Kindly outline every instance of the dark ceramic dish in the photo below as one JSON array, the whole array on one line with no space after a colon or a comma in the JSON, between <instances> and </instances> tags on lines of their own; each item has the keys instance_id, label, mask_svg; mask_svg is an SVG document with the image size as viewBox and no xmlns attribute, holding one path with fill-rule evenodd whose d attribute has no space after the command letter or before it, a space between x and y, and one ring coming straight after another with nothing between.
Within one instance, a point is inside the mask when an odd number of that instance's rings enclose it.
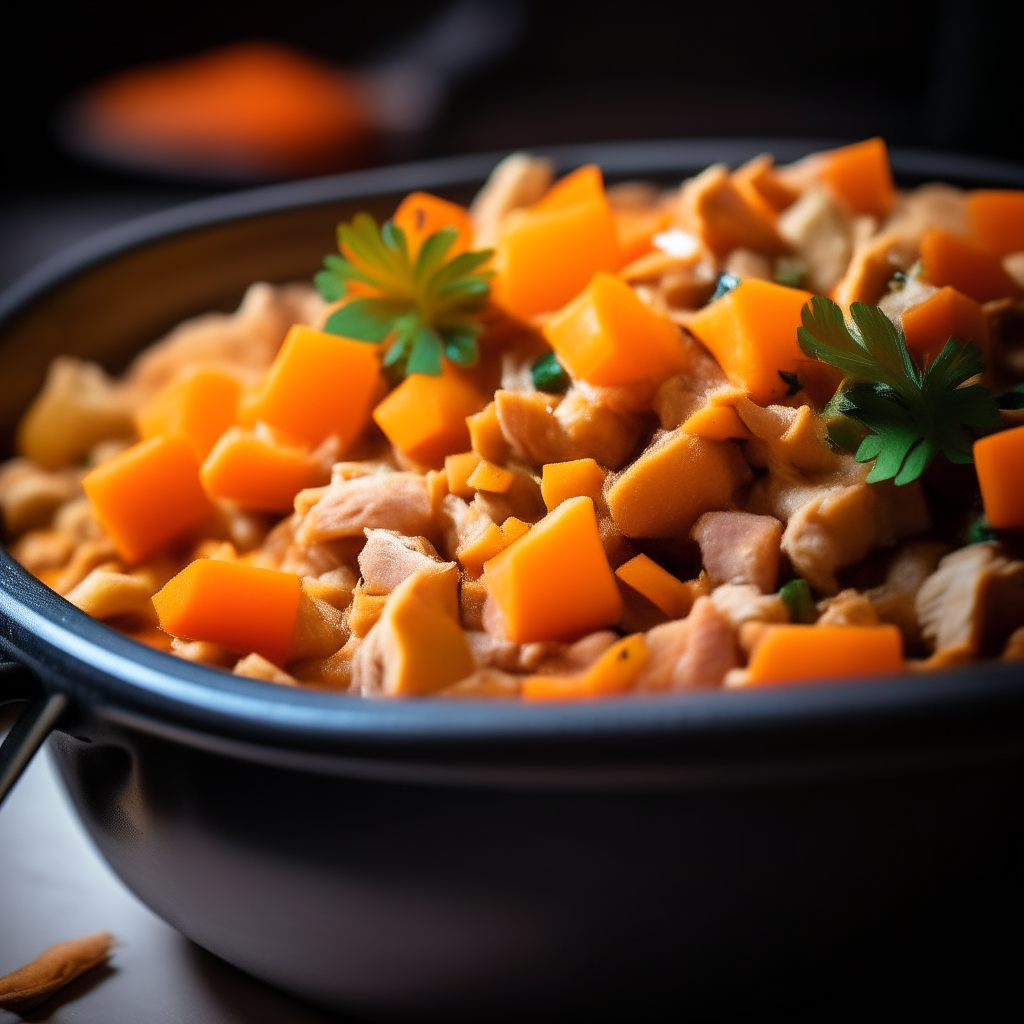
<instances>
[{"instance_id":1,"label":"dark ceramic dish","mask_svg":"<svg viewBox=\"0 0 1024 1024\"><path fill-rule=\"evenodd\" d=\"M832 1017L1023 1009L1016 981L1022 949L1020 864L1024 863L1024 680L1019 666L993 665L928 676L744 692L715 692L539 707L499 702L373 701L263 684L191 664L137 645L81 613L1 554L0 641L9 660L0 675L0 702L29 702L0 752L0 794L53 729L50 747L88 831L118 874L149 906L201 945L263 979L321 1004L375 1017L497 1019L544 1011L582 1017L726 1016L772 1009ZM333 243L334 223L362 208L386 216L402 193L420 187L466 201L495 162L486 155L366 172L215 198L137 221L81 246L24 279L0 300L0 427L8 435L54 355L66 352L97 358L114 370L174 322L210 308L232 308L250 281L308 278ZM561 169L596 160L610 177L675 181L715 160L739 161L766 149L786 161L816 146L753 140L610 145L554 150ZM893 164L903 184L937 180L1024 187L1024 169L963 158L896 151Z\"/></svg>"}]
</instances>

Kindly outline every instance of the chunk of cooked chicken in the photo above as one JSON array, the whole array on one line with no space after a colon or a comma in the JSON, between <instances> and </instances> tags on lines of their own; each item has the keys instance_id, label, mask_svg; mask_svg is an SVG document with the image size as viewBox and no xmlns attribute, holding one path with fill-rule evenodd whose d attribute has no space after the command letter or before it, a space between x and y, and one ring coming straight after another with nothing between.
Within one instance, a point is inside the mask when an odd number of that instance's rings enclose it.
<instances>
[{"instance_id":1,"label":"chunk of cooked chicken","mask_svg":"<svg viewBox=\"0 0 1024 1024\"><path fill-rule=\"evenodd\" d=\"M493 248L499 240L502 222L509 212L536 203L549 188L554 176L554 167L550 160L530 156L523 153L514 153L502 160L493 170L484 186L474 199L469 211L475 230L475 248Z\"/></svg>"},{"instance_id":2,"label":"chunk of cooked chicken","mask_svg":"<svg viewBox=\"0 0 1024 1024\"><path fill-rule=\"evenodd\" d=\"M783 524L774 517L727 511L705 513L698 520L690 534L700 547L703 564L713 587L726 583L752 584L765 594L774 590L778 574Z\"/></svg>"},{"instance_id":3,"label":"chunk of cooked chicken","mask_svg":"<svg viewBox=\"0 0 1024 1024\"><path fill-rule=\"evenodd\" d=\"M440 571L455 563L441 561L433 545L423 537L408 537L394 531L379 529L366 529L367 542L357 558L366 592L375 595L389 595L407 578L420 571Z\"/></svg>"},{"instance_id":4,"label":"chunk of cooked chicken","mask_svg":"<svg viewBox=\"0 0 1024 1024\"><path fill-rule=\"evenodd\" d=\"M907 272L918 257L919 249L917 236L900 231L888 230L872 237L856 247L847 269L842 278L835 286L832 294L836 302L845 307L854 302L876 304L885 293L887 284L897 271Z\"/></svg>"},{"instance_id":5,"label":"chunk of cooked chicken","mask_svg":"<svg viewBox=\"0 0 1024 1024\"><path fill-rule=\"evenodd\" d=\"M951 553L940 561L937 570L923 582L916 596L916 609L923 635L946 660L997 655L1003 648L1011 634L1024 624L1024 562L1008 558L994 542L967 546Z\"/></svg>"},{"instance_id":6,"label":"chunk of cooked chicken","mask_svg":"<svg viewBox=\"0 0 1024 1024\"><path fill-rule=\"evenodd\" d=\"M49 472L26 459L12 459L0 466L0 507L7 536L16 537L28 529L49 525L55 511L69 501L81 495L80 474L74 470L66 469Z\"/></svg>"},{"instance_id":7,"label":"chunk of cooked chicken","mask_svg":"<svg viewBox=\"0 0 1024 1024\"><path fill-rule=\"evenodd\" d=\"M789 243L806 269L806 285L817 294L828 294L842 277L849 263L853 245L851 220L845 210L825 189L811 189L803 194L797 201L779 216L777 227L780 235Z\"/></svg>"},{"instance_id":8,"label":"chunk of cooked chicken","mask_svg":"<svg viewBox=\"0 0 1024 1024\"><path fill-rule=\"evenodd\" d=\"M362 537L366 529L383 528L410 536L431 536L436 534L430 491L425 477L413 472L396 472L367 475L334 482L305 515L295 529L295 537L300 544L307 545L343 537Z\"/></svg>"},{"instance_id":9,"label":"chunk of cooked chicken","mask_svg":"<svg viewBox=\"0 0 1024 1024\"><path fill-rule=\"evenodd\" d=\"M883 583L867 591L865 596L870 600L881 622L897 625L903 634L905 651L913 652L922 650L923 641L915 604L917 594L925 580L935 571L939 562L950 550L949 545L931 541L913 541L898 549L889 567Z\"/></svg>"}]
</instances>

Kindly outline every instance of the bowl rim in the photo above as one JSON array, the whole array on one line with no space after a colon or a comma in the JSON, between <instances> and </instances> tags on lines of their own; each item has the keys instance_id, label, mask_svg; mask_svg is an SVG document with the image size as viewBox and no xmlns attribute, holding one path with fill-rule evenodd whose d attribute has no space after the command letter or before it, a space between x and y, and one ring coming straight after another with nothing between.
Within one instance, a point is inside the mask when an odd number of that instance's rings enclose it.
<instances>
[{"instance_id":1,"label":"bowl rim","mask_svg":"<svg viewBox=\"0 0 1024 1024\"><path fill-rule=\"evenodd\" d=\"M687 757L688 744L762 739L877 730L883 723L906 731L934 721L999 720L1005 729L1024 720L1022 668L1011 664L977 664L943 672L758 689L634 695L591 701L535 705L515 700L376 700L324 690L287 687L236 676L153 650L90 618L36 579L0 549L0 648L35 671L47 687L68 693L79 709L293 750L438 748L442 745L601 744L668 744L677 755ZM415 190L480 184L504 153L484 153L373 169L228 193L143 216L86 239L31 270L0 295L0 330L53 290L96 265L186 233L260 215ZM734 138L607 143L531 148L529 152L551 158L562 171L585 162L598 162L610 178L685 175L719 160L732 165L764 151L786 161L835 144L835 140ZM898 178L1024 187L1024 167L1002 161L923 150L893 148L890 156Z\"/></svg>"}]
</instances>

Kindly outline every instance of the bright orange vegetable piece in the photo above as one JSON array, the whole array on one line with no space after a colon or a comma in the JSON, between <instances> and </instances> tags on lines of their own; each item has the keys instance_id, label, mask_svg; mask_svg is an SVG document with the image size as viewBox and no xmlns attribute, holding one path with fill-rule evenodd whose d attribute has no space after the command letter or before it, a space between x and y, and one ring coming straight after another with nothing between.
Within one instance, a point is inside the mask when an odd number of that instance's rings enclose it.
<instances>
[{"instance_id":1,"label":"bright orange vegetable piece","mask_svg":"<svg viewBox=\"0 0 1024 1024\"><path fill-rule=\"evenodd\" d=\"M682 431L702 437L709 440L748 439L751 435L732 406L710 403L704 407L692 413L680 427Z\"/></svg>"},{"instance_id":2,"label":"bright orange vegetable piece","mask_svg":"<svg viewBox=\"0 0 1024 1024\"><path fill-rule=\"evenodd\" d=\"M469 479L473 472L481 461L476 452L471 451L445 456L444 467L447 479L449 493L468 500L473 497L475 488L468 483Z\"/></svg>"},{"instance_id":3,"label":"bright orange vegetable piece","mask_svg":"<svg viewBox=\"0 0 1024 1024\"><path fill-rule=\"evenodd\" d=\"M472 575L478 575L483 569L485 563L492 559L507 546L508 542L499 526L490 522L480 534L457 548L456 557L460 564Z\"/></svg>"},{"instance_id":4,"label":"bright orange vegetable piece","mask_svg":"<svg viewBox=\"0 0 1024 1024\"><path fill-rule=\"evenodd\" d=\"M244 427L260 420L314 447L334 433L345 447L350 446L368 425L373 400L384 387L376 346L295 325L290 330L258 393L244 403L240 418Z\"/></svg>"},{"instance_id":5,"label":"bright orange vegetable piece","mask_svg":"<svg viewBox=\"0 0 1024 1024\"><path fill-rule=\"evenodd\" d=\"M174 636L220 644L241 656L255 651L280 666L285 660L293 639L301 590L299 578L293 574L245 564L211 559L197 559L170 580L152 599L162 628Z\"/></svg>"},{"instance_id":6,"label":"bright orange vegetable piece","mask_svg":"<svg viewBox=\"0 0 1024 1024\"><path fill-rule=\"evenodd\" d=\"M836 195L856 214L867 214L881 218L887 216L895 202L896 194L886 144L882 138L876 137L859 143L829 151L823 154L821 177Z\"/></svg>"},{"instance_id":7,"label":"bright orange vegetable piece","mask_svg":"<svg viewBox=\"0 0 1024 1024\"><path fill-rule=\"evenodd\" d=\"M986 250L1000 256L1005 256L1011 253L1024 252L1024 190L978 190L969 194L967 201L967 216L969 237L973 243Z\"/></svg>"},{"instance_id":8,"label":"bright orange vegetable piece","mask_svg":"<svg viewBox=\"0 0 1024 1024\"><path fill-rule=\"evenodd\" d=\"M962 341L975 341L982 347L983 352L987 350L988 335L986 323L980 304L950 286L946 286L922 302L906 310L902 315L902 324L908 348L912 353L937 355L951 335Z\"/></svg>"},{"instance_id":9,"label":"bright orange vegetable piece","mask_svg":"<svg viewBox=\"0 0 1024 1024\"><path fill-rule=\"evenodd\" d=\"M803 356L797 341L796 331L801 323L800 311L812 295L808 292L757 279L745 279L734 289L699 312L690 323L690 330L715 356L730 383L748 393L751 399L760 404L768 404L785 397L788 387L779 371L796 372L798 362Z\"/></svg>"},{"instance_id":10,"label":"bright orange vegetable piece","mask_svg":"<svg viewBox=\"0 0 1024 1024\"><path fill-rule=\"evenodd\" d=\"M492 286L495 300L513 315L522 319L559 309L576 296L598 271L616 272L622 264L613 212L606 198L602 196L566 208L543 211L528 211L514 218L502 235L496 260L497 275Z\"/></svg>"},{"instance_id":11,"label":"bright orange vegetable piece","mask_svg":"<svg viewBox=\"0 0 1024 1024\"><path fill-rule=\"evenodd\" d=\"M495 493L504 493L508 491L515 479L514 473L503 467L486 460L480 460L467 480L468 487Z\"/></svg>"},{"instance_id":12,"label":"bright orange vegetable piece","mask_svg":"<svg viewBox=\"0 0 1024 1024\"><path fill-rule=\"evenodd\" d=\"M469 430L465 419L485 406L485 399L468 379L446 363L440 376L411 374L373 410L373 419L395 447L420 464L437 468L442 466L447 455L465 451L469 446Z\"/></svg>"},{"instance_id":13,"label":"bright orange vegetable piece","mask_svg":"<svg viewBox=\"0 0 1024 1024\"><path fill-rule=\"evenodd\" d=\"M500 527L506 546L528 533L531 528L529 524L515 517L510 516L502 523Z\"/></svg>"},{"instance_id":14,"label":"bright orange vegetable piece","mask_svg":"<svg viewBox=\"0 0 1024 1024\"><path fill-rule=\"evenodd\" d=\"M548 191L532 208L532 212L547 212L566 209L584 202L605 198L603 175L599 165L589 164L580 167L566 175L552 186Z\"/></svg>"},{"instance_id":15,"label":"bright orange vegetable piece","mask_svg":"<svg viewBox=\"0 0 1024 1024\"><path fill-rule=\"evenodd\" d=\"M496 405L492 400L482 411L466 418L469 431L472 450L481 458L494 462L503 462L509 454L509 447L502 433L496 412Z\"/></svg>"},{"instance_id":16,"label":"bright orange vegetable piece","mask_svg":"<svg viewBox=\"0 0 1024 1024\"><path fill-rule=\"evenodd\" d=\"M940 287L949 285L980 303L999 298L1013 296L1017 290L1016 284L1004 269L999 257L942 228L931 228L922 236L920 252L925 275L929 282Z\"/></svg>"},{"instance_id":17,"label":"bright orange vegetable piece","mask_svg":"<svg viewBox=\"0 0 1024 1024\"><path fill-rule=\"evenodd\" d=\"M160 435L180 436L188 443L197 459L203 461L223 432L236 423L241 389L239 381L229 373L213 368L205 368L171 384L154 397L136 416L136 425L141 437L147 439Z\"/></svg>"},{"instance_id":18,"label":"bright orange vegetable piece","mask_svg":"<svg viewBox=\"0 0 1024 1024\"><path fill-rule=\"evenodd\" d=\"M246 509L281 512L291 512L295 496L300 490L325 484L328 476L322 463L303 449L270 442L240 428L235 427L227 431L213 449L201 467L200 478L207 493L213 498L227 499Z\"/></svg>"},{"instance_id":19,"label":"bright orange vegetable piece","mask_svg":"<svg viewBox=\"0 0 1024 1024\"><path fill-rule=\"evenodd\" d=\"M628 690L641 670L649 659L650 653L642 634L632 634L609 647L588 670L582 673L564 676L551 676L535 675L526 677L523 682L522 699L534 701L585 699L610 695Z\"/></svg>"},{"instance_id":20,"label":"bright orange vegetable piece","mask_svg":"<svg viewBox=\"0 0 1024 1024\"><path fill-rule=\"evenodd\" d=\"M1024 426L1019 426L995 433L976 441L973 447L974 459L986 516L991 526L996 529L1024 529Z\"/></svg>"},{"instance_id":21,"label":"bright orange vegetable piece","mask_svg":"<svg viewBox=\"0 0 1024 1024\"><path fill-rule=\"evenodd\" d=\"M468 211L465 207L425 192L412 192L404 198L392 217L393 222L404 231L410 255L415 257L426 238L445 227L452 227L459 233L448 253L449 258L472 248L474 236L473 224Z\"/></svg>"},{"instance_id":22,"label":"bright orange vegetable piece","mask_svg":"<svg viewBox=\"0 0 1024 1024\"><path fill-rule=\"evenodd\" d=\"M585 496L595 499L600 495L607 473L592 457L564 462L545 464L542 469L541 491L546 507L550 511L566 500L574 497Z\"/></svg>"},{"instance_id":23,"label":"bright orange vegetable piece","mask_svg":"<svg viewBox=\"0 0 1024 1024\"><path fill-rule=\"evenodd\" d=\"M679 330L668 318L656 312L643 302L632 288L618 277L604 272L595 274L587 289L545 324L544 335L562 361L576 376L596 385L627 384L669 375L684 365L685 355Z\"/></svg>"},{"instance_id":24,"label":"bright orange vegetable piece","mask_svg":"<svg viewBox=\"0 0 1024 1024\"><path fill-rule=\"evenodd\" d=\"M188 529L202 522L212 511L212 507L200 483L198 462L187 442L181 437L159 436L139 443L98 466L85 476L82 483L97 519L123 559L130 563L140 562Z\"/></svg>"},{"instance_id":25,"label":"bright orange vegetable piece","mask_svg":"<svg viewBox=\"0 0 1024 1024\"><path fill-rule=\"evenodd\" d=\"M671 618L676 618L686 615L693 603L692 590L683 582L659 565L646 555L641 553L628 561L615 570L615 574L625 583L644 596Z\"/></svg>"},{"instance_id":26,"label":"bright orange vegetable piece","mask_svg":"<svg viewBox=\"0 0 1024 1024\"><path fill-rule=\"evenodd\" d=\"M658 209L627 209L614 210L617 236L624 264L629 264L649 252L653 247L654 236L671 226L674 216L671 211Z\"/></svg>"},{"instance_id":27,"label":"bright orange vegetable piece","mask_svg":"<svg viewBox=\"0 0 1024 1024\"><path fill-rule=\"evenodd\" d=\"M788 682L797 682L898 673L904 669L902 637L898 627L891 625L863 626L843 626L781 625L771 627L755 650L748 667L748 685Z\"/></svg>"},{"instance_id":28,"label":"bright orange vegetable piece","mask_svg":"<svg viewBox=\"0 0 1024 1024\"><path fill-rule=\"evenodd\" d=\"M484 575L490 597L500 610L508 638L516 642L551 640L570 640L617 622L622 612L621 598L601 543L593 501L585 496L566 500L532 528L527 534L485 564Z\"/></svg>"},{"instance_id":29,"label":"bright orange vegetable piece","mask_svg":"<svg viewBox=\"0 0 1024 1024\"><path fill-rule=\"evenodd\" d=\"M618 475L607 489L606 496L613 520L627 537L664 538L686 535L703 512L728 508L736 485L735 466L736 453L730 442L711 441L677 430L665 436Z\"/></svg>"}]
</instances>

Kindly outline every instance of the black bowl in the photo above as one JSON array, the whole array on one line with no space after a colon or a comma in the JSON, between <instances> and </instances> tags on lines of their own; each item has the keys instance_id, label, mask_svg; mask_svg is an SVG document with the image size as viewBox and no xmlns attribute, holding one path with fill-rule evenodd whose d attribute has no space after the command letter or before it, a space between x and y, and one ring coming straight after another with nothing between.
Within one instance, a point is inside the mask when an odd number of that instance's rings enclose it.
<instances>
[{"instance_id":1,"label":"black bowl","mask_svg":"<svg viewBox=\"0 0 1024 1024\"><path fill-rule=\"evenodd\" d=\"M539 707L510 702L374 701L269 685L187 663L136 644L84 615L1 554L0 643L10 659L0 679L0 701L30 701L0 752L0 794L55 725L51 747L82 820L109 863L141 899L190 938L248 972L323 1005L380 1016L415 1018L513 1017L542 1008L574 1017L725 1015L768 1009L840 1017L880 1011L929 1014L1023 1006L1015 982L1021 941L1024 764L1024 681L1020 667L996 664L931 675L760 690L669 695ZM466 201L496 160L485 155L385 169L246 192L170 210L97 237L30 275L0 299L0 426L8 435L53 356L64 351L100 359L114 371L173 322L209 308L232 308L250 281L307 278L332 246L334 224L362 208L386 216L403 193L420 187ZM608 145L550 150L562 170L588 160L601 163L609 177L676 181L715 160L739 161L766 149L787 160L816 147L809 143L743 140ZM1022 168L952 156L896 151L893 168L905 184L935 178L971 185L1024 185Z\"/></svg>"}]
</instances>

